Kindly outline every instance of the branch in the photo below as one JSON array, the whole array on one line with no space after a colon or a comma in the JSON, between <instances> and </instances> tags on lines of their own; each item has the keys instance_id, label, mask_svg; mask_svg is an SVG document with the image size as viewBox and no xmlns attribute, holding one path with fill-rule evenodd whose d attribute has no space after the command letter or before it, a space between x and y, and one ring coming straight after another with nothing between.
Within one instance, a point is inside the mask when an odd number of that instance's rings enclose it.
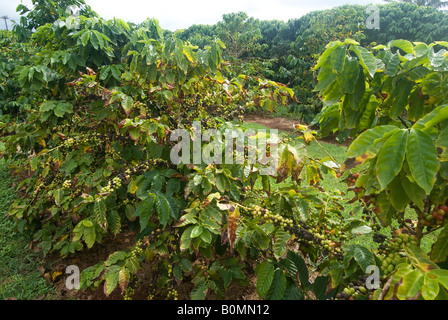
<instances>
[{"instance_id":1,"label":"branch","mask_svg":"<svg viewBox=\"0 0 448 320\"><path fill-rule=\"evenodd\" d=\"M378 300L383 300L390 287L392 282L393 276L391 276L386 283L383 289L378 298Z\"/></svg>"}]
</instances>

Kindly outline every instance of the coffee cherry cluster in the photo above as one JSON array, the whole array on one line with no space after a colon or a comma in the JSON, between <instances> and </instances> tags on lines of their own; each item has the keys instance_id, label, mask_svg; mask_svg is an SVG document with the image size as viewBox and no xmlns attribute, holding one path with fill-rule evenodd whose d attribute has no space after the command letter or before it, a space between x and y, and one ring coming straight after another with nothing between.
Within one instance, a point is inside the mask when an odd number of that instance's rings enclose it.
<instances>
[{"instance_id":1,"label":"coffee cherry cluster","mask_svg":"<svg viewBox=\"0 0 448 320\"><path fill-rule=\"evenodd\" d=\"M355 174L350 174L347 178L347 183L348 187L351 187L355 185L357 180L359 176L359 173L353 173Z\"/></svg>"},{"instance_id":2,"label":"coffee cherry cluster","mask_svg":"<svg viewBox=\"0 0 448 320\"><path fill-rule=\"evenodd\" d=\"M135 290L134 287L129 285L129 286L126 287L123 297L124 300L132 300L132 296L135 294Z\"/></svg>"},{"instance_id":3,"label":"coffee cherry cluster","mask_svg":"<svg viewBox=\"0 0 448 320\"><path fill-rule=\"evenodd\" d=\"M144 251L143 244L144 246L144 242L142 240L138 240L135 245L131 252L131 255L136 258L140 256L140 254Z\"/></svg>"},{"instance_id":4,"label":"coffee cherry cluster","mask_svg":"<svg viewBox=\"0 0 448 320\"><path fill-rule=\"evenodd\" d=\"M251 211L254 217L259 217L265 220L266 221L270 221L274 223L274 225L278 225L284 227L284 228L288 226L291 227L293 226L293 220L291 219L282 217L279 213L274 215L270 210L259 207L261 206L255 205L257 206L254 206L252 211Z\"/></svg>"},{"instance_id":5,"label":"coffee cherry cluster","mask_svg":"<svg viewBox=\"0 0 448 320\"><path fill-rule=\"evenodd\" d=\"M359 275L357 280L353 282L352 282L340 292L335 295L335 299L338 300L355 300L361 298L367 298L369 294L369 291L365 286L368 275Z\"/></svg>"},{"instance_id":6,"label":"coffee cherry cluster","mask_svg":"<svg viewBox=\"0 0 448 320\"><path fill-rule=\"evenodd\" d=\"M117 189L122 186L122 181L119 177L115 177L111 180L107 182L109 183L104 187L102 187L98 190L101 194L106 193L111 193Z\"/></svg>"},{"instance_id":7,"label":"coffee cherry cluster","mask_svg":"<svg viewBox=\"0 0 448 320\"><path fill-rule=\"evenodd\" d=\"M105 187L101 187L98 191L102 194L107 194L111 193L120 187L128 181L132 175L140 175L148 171L151 167L158 166L164 166L168 167L169 163L165 160L161 159L150 159L142 162L132 168L129 168L118 174L111 180L110 179Z\"/></svg>"},{"instance_id":8,"label":"coffee cherry cluster","mask_svg":"<svg viewBox=\"0 0 448 320\"><path fill-rule=\"evenodd\" d=\"M70 180L65 180L63 183L62 187L64 188L62 189L70 189L72 185L72 181Z\"/></svg>"},{"instance_id":9,"label":"coffee cherry cluster","mask_svg":"<svg viewBox=\"0 0 448 320\"><path fill-rule=\"evenodd\" d=\"M445 204L441 205L437 205L433 207L432 213L424 214L423 218L420 220L420 224L428 227L428 229L445 224L448 222L448 206Z\"/></svg>"},{"instance_id":10,"label":"coffee cherry cluster","mask_svg":"<svg viewBox=\"0 0 448 320\"><path fill-rule=\"evenodd\" d=\"M387 237L387 236L382 234L378 232L375 232L373 235L373 241L377 243L379 243L378 250L382 251L382 250L386 249L387 246L386 245L384 242L386 241Z\"/></svg>"},{"instance_id":11,"label":"coffee cherry cluster","mask_svg":"<svg viewBox=\"0 0 448 320\"><path fill-rule=\"evenodd\" d=\"M303 241L304 243L309 244L321 245L322 243L322 236L315 233L309 231L302 227L295 225L295 226L288 228L290 232L292 232L298 239ZM313 231L315 231L314 228Z\"/></svg>"},{"instance_id":12,"label":"coffee cherry cluster","mask_svg":"<svg viewBox=\"0 0 448 320\"><path fill-rule=\"evenodd\" d=\"M170 300L178 300L178 291L175 289L172 289L168 290L167 296L166 298Z\"/></svg>"},{"instance_id":13,"label":"coffee cherry cluster","mask_svg":"<svg viewBox=\"0 0 448 320\"><path fill-rule=\"evenodd\" d=\"M417 238L413 235L406 233L400 233L394 235L389 243L386 248L379 252L378 258L382 261L381 264L381 269L384 277L386 277L392 273L395 269L395 267L398 262L405 254L405 246L410 245L417 245Z\"/></svg>"},{"instance_id":14,"label":"coffee cherry cluster","mask_svg":"<svg viewBox=\"0 0 448 320\"><path fill-rule=\"evenodd\" d=\"M122 144L125 144L131 141L129 136L114 132L105 133L93 132L95 133L81 134L77 135L76 138L71 138L65 139L65 135L61 134L58 135L64 140L63 146L68 148L72 147L75 143L78 144L110 144L111 142L118 141Z\"/></svg>"},{"instance_id":15,"label":"coffee cherry cluster","mask_svg":"<svg viewBox=\"0 0 448 320\"><path fill-rule=\"evenodd\" d=\"M75 141L73 138L69 138L63 142L63 144L64 146L69 148L73 146Z\"/></svg>"}]
</instances>

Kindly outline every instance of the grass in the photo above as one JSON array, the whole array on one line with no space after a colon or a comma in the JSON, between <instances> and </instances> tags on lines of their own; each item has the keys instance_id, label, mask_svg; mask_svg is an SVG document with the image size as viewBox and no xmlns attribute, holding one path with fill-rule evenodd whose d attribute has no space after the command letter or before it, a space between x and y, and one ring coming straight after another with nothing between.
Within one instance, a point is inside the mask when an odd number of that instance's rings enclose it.
<instances>
[{"instance_id":1,"label":"grass","mask_svg":"<svg viewBox=\"0 0 448 320\"><path fill-rule=\"evenodd\" d=\"M14 191L11 187L13 179L10 177L4 161L0 161L0 299L15 298L21 300L30 300L45 297L52 293L53 288L41 275L38 270L39 262L42 258L41 254L33 252L28 247L31 237L24 233L20 233L14 229L14 222L6 216L10 204L16 196Z\"/></svg>"}]
</instances>

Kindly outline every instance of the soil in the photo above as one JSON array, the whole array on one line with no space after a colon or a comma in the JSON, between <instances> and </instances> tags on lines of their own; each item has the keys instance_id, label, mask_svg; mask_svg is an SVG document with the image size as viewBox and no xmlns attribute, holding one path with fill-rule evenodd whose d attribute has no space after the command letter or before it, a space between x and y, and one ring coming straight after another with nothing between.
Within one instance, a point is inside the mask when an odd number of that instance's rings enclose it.
<instances>
[{"instance_id":1,"label":"soil","mask_svg":"<svg viewBox=\"0 0 448 320\"><path fill-rule=\"evenodd\" d=\"M300 124L304 124L299 120L290 118L280 117L273 117L262 114L255 113L246 115L245 114L244 121L246 122L259 124L272 129L275 129L293 134L300 135L300 132L295 131L295 125ZM344 142L340 143L336 138L336 136L330 136L323 138L318 138L319 141L340 145L349 146L351 139L347 138Z\"/></svg>"},{"instance_id":2,"label":"soil","mask_svg":"<svg viewBox=\"0 0 448 320\"><path fill-rule=\"evenodd\" d=\"M50 297L41 297L45 299L70 300L123 300L123 294L118 286L108 297L104 292L102 281L97 288L82 290L71 290L67 289L65 282L68 276L64 273L68 265L76 265L81 271L100 262L105 261L112 252L123 250L131 250L135 244L136 234L126 230L115 237L106 238L103 242L95 244L92 248L76 253L75 255L63 258L56 254L49 254L43 262L39 270L47 281L53 283L56 292ZM134 282L135 292L132 296L132 300L147 300L151 291L151 283L155 288L157 276L153 268L165 258L164 256L147 263L142 263L142 268L138 273ZM247 272L246 275L249 280L249 284L245 287L232 282L227 289L225 297L219 297L212 292L207 293L206 300L258 300L259 298L256 292L256 277L254 273ZM179 300L191 300L190 294L194 286L187 276L184 281L176 286ZM159 300L164 298L156 295L151 299Z\"/></svg>"},{"instance_id":3,"label":"soil","mask_svg":"<svg viewBox=\"0 0 448 320\"><path fill-rule=\"evenodd\" d=\"M295 125L300 123L300 121L293 119L281 117L268 117L261 115L253 114L249 114L244 117L244 121L250 123L256 123L272 129L276 129L287 132L292 133L295 131Z\"/></svg>"}]
</instances>

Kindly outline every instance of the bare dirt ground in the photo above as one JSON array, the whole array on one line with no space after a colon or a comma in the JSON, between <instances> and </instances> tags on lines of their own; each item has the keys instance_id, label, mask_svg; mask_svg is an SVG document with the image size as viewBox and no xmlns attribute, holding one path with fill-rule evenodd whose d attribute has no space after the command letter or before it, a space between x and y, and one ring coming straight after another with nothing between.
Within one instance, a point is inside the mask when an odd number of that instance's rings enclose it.
<instances>
[{"instance_id":1,"label":"bare dirt ground","mask_svg":"<svg viewBox=\"0 0 448 320\"><path fill-rule=\"evenodd\" d=\"M295 125L300 124L304 124L299 120L290 118L280 117L272 117L261 114L249 114L244 117L244 121L250 123L254 123L259 124L272 129L277 129L277 130L295 134L300 135L301 133L295 130ZM317 140L325 142L330 143L347 146L350 144L351 139L347 137L346 141L341 143L336 140L336 136L327 136L329 137L321 138L317 137Z\"/></svg>"},{"instance_id":2,"label":"bare dirt ground","mask_svg":"<svg viewBox=\"0 0 448 320\"><path fill-rule=\"evenodd\" d=\"M295 128L295 125L300 123L301 121L288 118L280 117L268 117L261 115L250 114L244 117L244 121L250 123L256 123L265 126L269 128L276 129L287 132L294 132Z\"/></svg>"}]
</instances>

